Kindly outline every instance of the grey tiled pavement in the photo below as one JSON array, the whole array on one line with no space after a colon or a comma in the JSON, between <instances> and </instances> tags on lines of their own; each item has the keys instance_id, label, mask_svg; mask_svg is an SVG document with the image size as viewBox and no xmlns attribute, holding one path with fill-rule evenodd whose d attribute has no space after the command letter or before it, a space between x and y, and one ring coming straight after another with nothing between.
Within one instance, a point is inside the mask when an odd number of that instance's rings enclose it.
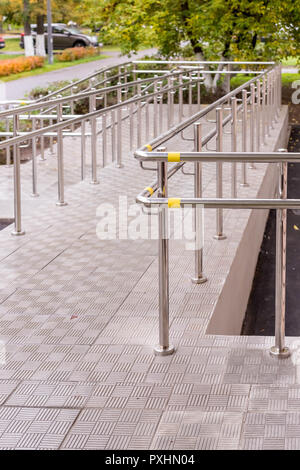
<instances>
[{"instance_id":1,"label":"grey tiled pavement","mask_svg":"<svg viewBox=\"0 0 300 470\"><path fill-rule=\"evenodd\" d=\"M171 241L170 272L170 335L176 347L176 354L168 357L155 357L152 349L158 338L158 309L157 240L98 240L96 233L98 218L95 210L102 203L118 203L118 195L127 195L131 204L139 191L154 179L154 172L143 171L129 153L128 130L125 123L123 130L124 168L118 170L113 163L99 170L100 185L89 185L89 162L87 168L87 181L79 182L80 143L75 139L64 140L67 207L56 207L56 156L47 151L45 162L38 161L39 198L30 199L31 163L22 164L22 181L25 237L11 238L9 227L0 233L0 340L5 343L5 361L0 367L0 449L269 449L297 449L300 445L300 387L297 383L295 367L291 360L279 361L267 352L274 338L207 335L206 328L238 247L249 216L249 211L224 211L225 228L228 238L221 243L213 239L215 219L214 210L205 213L205 272L210 280L201 286L190 284L194 255L179 241ZM12 215L12 168L2 167L0 172L1 192L1 210L7 218ZM255 170L248 170L250 188L239 188L239 195L256 197L267 167L263 163ZM178 174L170 181L169 196L192 195L192 177ZM204 164L204 195L215 195L215 165ZM266 149L273 147L286 110L282 109L281 119L273 131ZM168 144L169 151L192 147L178 138ZM230 166L224 164L224 195L229 194ZM101 162L101 140L99 140L99 158ZM212 124L204 123L208 130ZM108 146L108 161L111 150Z\"/></svg>"}]
</instances>

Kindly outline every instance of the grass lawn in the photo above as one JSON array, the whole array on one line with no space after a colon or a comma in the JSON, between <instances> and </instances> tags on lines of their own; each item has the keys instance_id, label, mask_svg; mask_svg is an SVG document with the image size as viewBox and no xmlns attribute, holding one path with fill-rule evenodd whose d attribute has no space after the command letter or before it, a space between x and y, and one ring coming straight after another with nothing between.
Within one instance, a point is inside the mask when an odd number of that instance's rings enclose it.
<instances>
[{"instance_id":1,"label":"grass lawn","mask_svg":"<svg viewBox=\"0 0 300 470\"><path fill-rule=\"evenodd\" d=\"M23 49L19 46L20 39L18 38L6 38L5 41L5 48L1 49L1 51L6 52L20 52L21 55L23 53Z\"/></svg>"},{"instance_id":2,"label":"grass lawn","mask_svg":"<svg viewBox=\"0 0 300 470\"><path fill-rule=\"evenodd\" d=\"M0 60L13 59L21 56L22 54L23 56L22 52L19 56L18 54L2 54L0 51Z\"/></svg>"},{"instance_id":3,"label":"grass lawn","mask_svg":"<svg viewBox=\"0 0 300 470\"><path fill-rule=\"evenodd\" d=\"M282 65L285 66L297 66L298 57L297 59L297 57L293 57L289 56L291 57L286 58L288 59L282 60Z\"/></svg>"},{"instance_id":4,"label":"grass lawn","mask_svg":"<svg viewBox=\"0 0 300 470\"><path fill-rule=\"evenodd\" d=\"M285 86L290 86L294 81L299 80L300 80L300 73L283 73L282 76L282 85ZM255 76L247 76L239 74L237 75L231 79L231 87L232 89L237 87L245 83L249 80Z\"/></svg>"},{"instance_id":5,"label":"grass lawn","mask_svg":"<svg viewBox=\"0 0 300 470\"><path fill-rule=\"evenodd\" d=\"M54 64L50 65L46 63L44 66L33 70L24 72L3 77L0 77L0 81L6 82L19 79L19 78L23 78L37 75L56 70L89 62L105 59L110 56L101 54L101 55L86 58L75 61L65 62L59 62L54 59Z\"/></svg>"},{"instance_id":6,"label":"grass lawn","mask_svg":"<svg viewBox=\"0 0 300 470\"><path fill-rule=\"evenodd\" d=\"M121 51L120 47L112 45L105 45L101 47L101 51L106 52L121 52Z\"/></svg>"}]
</instances>

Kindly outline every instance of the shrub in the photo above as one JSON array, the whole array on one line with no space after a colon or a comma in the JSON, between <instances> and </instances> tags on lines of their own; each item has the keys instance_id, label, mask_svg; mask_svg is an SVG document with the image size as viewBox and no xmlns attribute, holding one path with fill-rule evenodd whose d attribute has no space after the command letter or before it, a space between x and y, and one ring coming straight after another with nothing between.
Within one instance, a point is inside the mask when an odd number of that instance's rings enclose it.
<instances>
[{"instance_id":1,"label":"shrub","mask_svg":"<svg viewBox=\"0 0 300 470\"><path fill-rule=\"evenodd\" d=\"M6 76L32 70L36 68L42 67L44 64L44 58L37 56L31 56L29 57L20 57L13 59L5 59L0 61L0 76Z\"/></svg>"},{"instance_id":2,"label":"shrub","mask_svg":"<svg viewBox=\"0 0 300 470\"><path fill-rule=\"evenodd\" d=\"M79 60L84 58L89 57L95 56L100 54L100 49L101 48L89 46L91 47L77 47L65 49L65 50L56 56L58 61L62 62L66 62Z\"/></svg>"}]
</instances>

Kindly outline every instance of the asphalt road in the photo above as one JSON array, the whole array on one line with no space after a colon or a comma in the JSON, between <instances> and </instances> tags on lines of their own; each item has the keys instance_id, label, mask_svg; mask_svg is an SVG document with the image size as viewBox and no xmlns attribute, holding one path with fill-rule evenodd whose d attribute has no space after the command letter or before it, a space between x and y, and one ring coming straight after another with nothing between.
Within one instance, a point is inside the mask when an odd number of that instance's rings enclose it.
<instances>
[{"instance_id":1,"label":"asphalt road","mask_svg":"<svg viewBox=\"0 0 300 470\"><path fill-rule=\"evenodd\" d=\"M130 60L141 58L146 55L150 55L156 52L156 49L149 49L140 51L129 58L128 56L120 56L120 52L110 52L110 57L102 60L85 63L38 75L19 79L4 83L4 87L2 99L23 99L29 91L37 86L47 86L49 83L61 80L79 79L84 77L105 66L108 66L116 64L121 64Z\"/></svg>"}]
</instances>

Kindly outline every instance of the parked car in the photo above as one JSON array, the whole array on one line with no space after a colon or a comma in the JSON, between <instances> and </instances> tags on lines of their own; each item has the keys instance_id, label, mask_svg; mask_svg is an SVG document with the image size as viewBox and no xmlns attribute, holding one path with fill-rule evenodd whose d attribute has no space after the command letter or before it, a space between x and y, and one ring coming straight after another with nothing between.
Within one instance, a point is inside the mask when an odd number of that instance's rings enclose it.
<instances>
[{"instance_id":1,"label":"parked car","mask_svg":"<svg viewBox=\"0 0 300 470\"><path fill-rule=\"evenodd\" d=\"M84 47L91 46L98 47L98 41L96 36L90 36L83 33L75 26L68 26L62 23L52 23L53 50L57 50L64 49L74 47ZM37 25L32 23L31 27L34 44L36 35ZM44 24L45 38L45 47L47 51L47 24ZM21 33L20 46L22 48L24 48L24 33Z\"/></svg>"},{"instance_id":2,"label":"parked car","mask_svg":"<svg viewBox=\"0 0 300 470\"><path fill-rule=\"evenodd\" d=\"M5 46L5 42L4 38L0 36L0 49L4 48Z\"/></svg>"}]
</instances>

